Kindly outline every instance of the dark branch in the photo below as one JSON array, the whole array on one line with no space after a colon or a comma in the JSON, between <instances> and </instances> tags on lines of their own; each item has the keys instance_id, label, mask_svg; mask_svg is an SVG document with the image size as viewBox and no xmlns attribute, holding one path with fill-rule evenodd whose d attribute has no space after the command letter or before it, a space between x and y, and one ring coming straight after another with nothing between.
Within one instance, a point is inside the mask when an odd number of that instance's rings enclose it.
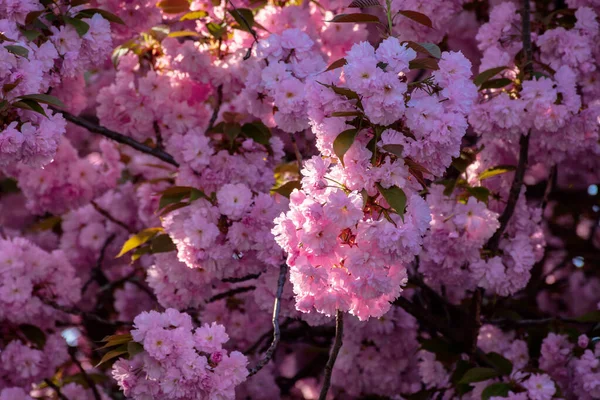
<instances>
[{"instance_id":1,"label":"dark branch","mask_svg":"<svg viewBox=\"0 0 600 400\"><path fill-rule=\"evenodd\" d=\"M256 279L260 277L261 273L256 273L258 274L250 274L242 277L236 278L228 278L222 279L222 282L231 283L236 283L254 279Z\"/></svg>"},{"instance_id":2,"label":"dark branch","mask_svg":"<svg viewBox=\"0 0 600 400\"><path fill-rule=\"evenodd\" d=\"M47 300L43 302L48 305L57 310L70 314L80 316L84 320L96 321L97 322L105 325L118 327L125 326L133 326L132 322L122 321L110 321L103 318L93 313L89 312L85 312L75 308L60 305L53 301Z\"/></svg>"},{"instance_id":3,"label":"dark branch","mask_svg":"<svg viewBox=\"0 0 600 400\"><path fill-rule=\"evenodd\" d=\"M165 162L177 167L179 166L172 156L159 148L153 148L139 142L129 137L101 126L92 122L87 119L75 116L65 111L52 107L50 107L54 112L61 113L65 119L79 126L86 128L88 131L102 135L119 143L127 145L137 150L158 158Z\"/></svg>"},{"instance_id":4,"label":"dark branch","mask_svg":"<svg viewBox=\"0 0 600 400\"><path fill-rule=\"evenodd\" d=\"M273 327L273 339L269 347L264 356L253 368L249 368L249 377L260 371L272 358L277 348L281 335L279 321L279 316L281 303L281 299L288 269L286 264L282 264L280 267L280 271L276 296L274 302L272 321Z\"/></svg>"},{"instance_id":5,"label":"dark branch","mask_svg":"<svg viewBox=\"0 0 600 400\"><path fill-rule=\"evenodd\" d=\"M244 287L240 287L232 289L222 293L220 293L211 297L207 302L208 303L214 302L234 295L247 292L250 291L254 290L257 288L254 286L246 286Z\"/></svg>"},{"instance_id":6,"label":"dark branch","mask_svg":"<svg viewBox=\"0 0 600 400\"><path fill-rule=\"evenodd\" d=\"M494 252L498 249L499 243L515 210L516 206L521 190L526 169L527 169L528 159L529 137L529 131L526 135L522 135L519 141L519 156L518 163L510 190L506 207L499 218L500 226L499 228L490 239L487 244L486 248Z\"/></svg>"},{"instance_id":7,"label":"dark branch","mask_svg":"<svg viewBox=\"0 0 600 400\"><path fill-rule=\"evenodd\" d=\"M233 3L231 0L227 0L231 5L233 8L233 12L240 18L248 32L252 35L254 40L247 52L242 59L246 60L250 58L251 56L251 52L254 45L254 44L258 43L259 39L255 30L251 27L249 23L245 18L242 13L239 12L237 8Z\"/></svg>"},{"instance_id":8,"label":"dark branch","mask_svg":"<svg viewBox=\"0 0 600 400\"><path fill-rule=\"evenodd\" d=\"M69 353L73 362L75 363L81 372L81 373L89 388L92 390L94 397L95 400L102 400L99 392L94 382L91 378L87 373L80 362L77 358L76 355L72 349L69 349Z\"/></svg>"},{"instance_id":9,"label":"dark branch","mask_svg":"<svg viewBox=\"0 0 600 400\"><path fill-rule=\"evenodd\" d=\"M210 131L214 126L219 114L223 101L223 85L219 85L217 88L217 103L214 109L210 119L209 124L206 131Z\"/></svg>"},{"instance_id":10,"label":"dark branch","mask_svg":"<svg viewBox=\"0 0 600 400\"><path fill-rule=\"evenodd\" d=\"M343 342L343 312L337 309L336 318L336 333L334 343L332 348L331 353L327 362L324 373L323 385L320 393L319 400L326 400L331 381L331 377L335 363Z\"/></svg>"},{"instance_id":11,"label":"dark branch","mask_svg":"<svg viewBox=\"0 0 600 400\"><path fill-rule=\"evenodd\" d=\"M61 391L59 387L53 383L50 379L45 379L44 382L55 391L59 399L64 400L69 400Z\"/></svg>"},{"instance_id":12,"label":"dark branch","mask_svg":"<svg viewBox=\"0 0 600 400\"><path fill-rule=\"evenodd\" d=\"M126 230L131 233L133 233L133 231L128 225L112 216L108 211L102 208L93 200L90 202L96 211L109 220L114 223L120 226Z\"/></svg>"},{"instance_id":13,"label":"dark branch","mask_svg":"<svg viewBox=\"0 0 600 400\"><path fill-rule=\"evenodd\" d=\"M94 269L92 270L90 278L86 281L82 288L81 292L83 294L91 283L95 280L101 285L106 285L109 281L105 275L102 270L103 263L105 256L106 251L108 247L112 242L115 239L116 235L112 233L105 241L101 249L100 254L97 261Z\"/></svg>"}]
</instances>

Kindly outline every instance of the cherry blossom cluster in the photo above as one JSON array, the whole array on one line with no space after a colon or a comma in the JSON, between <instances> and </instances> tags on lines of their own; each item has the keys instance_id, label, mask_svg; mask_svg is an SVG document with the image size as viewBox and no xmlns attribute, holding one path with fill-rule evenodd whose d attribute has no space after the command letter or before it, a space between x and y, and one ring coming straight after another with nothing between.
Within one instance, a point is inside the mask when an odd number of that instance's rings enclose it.
<instances>
[{"instance_id":1,"label":"cherry blossom cluster","mask_svg":"<svg viewBox=\"0 0 600 400\"><path fill-rule=\"evenodd\" d=\"M460 53L443 53L439 68L427 85L439 87L432 95L424 89L415 89L407 94L406 72L416 53L394 38L387 38L376 50L365 42L356 45L348 52L343 70L348 92L340 91L334 71L316 77L309 87L311 125L317 136L317 144L324 158L314 156L303 168L302 191L294 191L290 198L290 211L276 219L276 240L288 254L288 264L292 267L291 276L299 310L308 311L313 308L330 316L337 309L348 311L362 319L381 316L390 309L389 302L397 297L406 278L406 267L420 251L423 236L429 227L430 213L428 205L417 193L423 186L410 172L411 166L435 174L450 163L452 153L457 152L466 129L466 114L475 95L475 88L469 80L470 64ZM336 112L356 113L360 108L373 127L360 131L361 123L353 132L349 120L331 115ZM412 138L407 138L397 130L381 128L400 120L412 133ZM346 153L340 155L335 143L348 133L353 134ZM426 146L448 156L438 160L422 157ZM376 146L370 150L368 144L372 139ZM400 207L396 201L402 198ZM355 96L359 101L347 97Z\"/></svg>"},{"instance_id":2,"label":"cherry blossom cluster","mask_svg":"<svg viewBox=\"0 0 600 400\"><path fill-rule=\"evenodd\" d=\"M520 20L515 3L504 2L492 8L490 22L481 26L477 35L478 45L483 54L480 72L494 70L497 79L491 80L500 87L485 90L469 119L472 126L482 137L483 144L500 134L505 140L516 141L521 134L532 133L531 159L536 162L556 163L581 152L597 141L598 133L597 119L600 113L596 99L597 84L586 84L586 79L596 80L597 55L591 50L595 47L589 43L597 40L599 29L596 12L588 7L580 7L573 13L576 21L570 29L560 26L540 32L534 43L539 47L539 54L535 56L542 67L535 67L541 71L533 77L524 77L524 62L518 58L522 47L518 31L514 25ZM562 134L568 126L570 135Z\"/></svg>"},{"instance_id":3,"label":"cherry blossom cluster","mask_svg":"<svg viewBox=\"0 0 600 400\"><path fill-rule=\"evenodd\" d=\"M506 371L506 376L483 380L474 384L474 390L468 394L468 399L479 399L491 383L505 393L498 396L493 395L489 398L497 400L506 398L516 400L539 399L547 400L560 396L589 400L598 398L600 373L598 361L599 347L586 334L571 339L565 334L549 333L541 342L538 371L532 371L527 368L531 360L525 338L519 338L515 332L504 332L498 328L490 325L483 325L478 338L478 345L481 350L507 362L511 369ZM449 385L449 374L459 364L450 364L446 361L436 360L435 354L422 350L419 356L419 374L429 388L442 387Z\"/></svg>"},{"instance_id":4,"label":"cherry blossom cluster","mask_svg":"<svg viewBox=\"0 0 600 400\"><path fill-rule=\"evenodd\" d=\"M163 226L177 247L179 260L185 263L190 268L200 268L210 278L240 277L252 273L261 272L265 265L278 266L283 259L281 251L276 245L271 234L272 220L282 209L275 199L264 193L253 194L249 187L244 184L225 184L217 191L214 203L205 199L196 200L191 205L168 214L163 221Z\"/></svg>"},{"instance_id":5,"label":"cherry blossom cluster","mask_svg":"<svg viewBox=\"0 0 600 400\"><path fill-rule=\"evenodd\" d=\"M36 167L40 167L52 161L61 137L65 132L65 122L63 118L49 109L45 103L52 105L53 101L38 95L45 95L51 87L75 76L103 61L112 48L112 43L110 23L99 12L88 18L75 19L82 6L70 7L68 3L57 4L55 8L46 8L36 1L26 1L16 5L3 2L0 6L1 15L0 28L2 35L0 42L0 85L2 92L0 99L0 167L20 163ZM36 29L28 31L25 26L33 24L25 16L35 15ZM48 27L38 15L47 15Z\"/></svg>"},{"instance_id":6,"label":"cherry blossom cluster","mask_svg":"<svg viewBox=\"0 0 600 400\"><path fill-rule=\"evenodd\" d=\"M193 399L210 399L215 398L234 399L236 386L245 380L248 373L246 368L247 358L238 351L228 353L222 346L229 338L223 326L215 323L195 328L189 315L180 313L174 309L167 309L163 314L154 311L141 313L134 320L134 328L131 332L134 342L142 345L144 349L129 360L121 359L116 362L113 368L113 375L127 397L135 399L157 398L170 399L188 398Z\"/></svg>"}]
</instances>

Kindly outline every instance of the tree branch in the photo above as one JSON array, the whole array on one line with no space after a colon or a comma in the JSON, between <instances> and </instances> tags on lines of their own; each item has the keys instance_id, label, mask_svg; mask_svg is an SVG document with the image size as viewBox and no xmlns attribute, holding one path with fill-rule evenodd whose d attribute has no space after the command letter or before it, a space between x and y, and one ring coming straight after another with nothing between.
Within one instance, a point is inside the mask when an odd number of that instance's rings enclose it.
<instances>
[{"instance_id":1,"label":"tree branch","mask_svg":"<svg viewBox=\"0 0 600 400\"><path fill-rule=\"evenodd\" d=\"M226 278L222 279L222 282L233 283L241 282L249 280L256 279L260 277L261 273L256 273L258 274L250 274L242 277L236 278Z\"/></svg>"},{"instance_id":2,"label":"tree branch","mask_svg":"<svg viewBox=\"0 0 600 400\"><path fill-rule=\"evenodd\" d=\"M279 316L281 303L281 299L288 269L287 264L283 263L280 267L280 271L276 296L274 302L272 321L273 327L273 339L270 346L266 352L264 357L259 361L255 367L249 369L249 376L251 376L258 372L270 361L274 354L280 340L281 335L279 323Z\"/></svg>"},{"instance_id":3,"label":"tree branch","mask_svg":"<svg viewBox=\"0 0 600 400\"><path fill-rule=\"evenodd\" d=\"M217 103L214 109L210 119L209 124L206 131L208 132L209 131L213 128L216 121L218 117L223 101L223 85L219 85L217 88Z\"/></svg>"},{"instance_id":4,"label":"tree branch","mask_svg":"<svg viewBox=\"0 0 600 400\"><path fill-rule=\"evenodd\" d=\"M59 399L64 400L69 400L61 391L59 387L53 383L50 379L45 379L44 382L55 391Z\"/></svg>"},{"instance_id":5,"label":"tree branch","mask_svg":"<svg viewBox=\"0 0 600 400\"><path fill-rule=\"evenodd\" d=\"M238 294L243 293L257 289L256 288L256 286L243 286L245 287L240 287L234 288L225 292L212 296L207 302L208 303L214 302L224 298Z\"/></svg>"},{"instance_id":6,"label":"tree branch","mask_svg":"<svg viewBox=\"0 0 600 400\"><path fill-rule=\"evenodd\" d=\"M129 137L96 124L87 119L75 116L66 111L58 109L54 107L50 107L54 112L61 113L66 120L84 128L91 132L99 134L115 141L119 143L127 145L137 150L158 158L165 162L177 167L179 167L179 165L171 155L158 148L152 148Z\"/></svg>"},{"instance_id":7,"label":"tree branch","mask_svg":"<svg viewBox=\"0 0 600 400\"><path fill-rule=\"evenodd\" d=\"M112 216L108 211L102 208L93 200L90 203L98 213L99 213L107 219L116 224L120 226L126 230L130 233L134 233L133 231L128 225Z\"/></svg>"},{"instance_id":8,"label":"tree branch","mask_svg":"<svg viewBox=\"0 0 600 400\"><path fill-rule=\"evenodd\" d=\"M330 356L326 365L325 370L323 384L319 397L319 400L326 400L327 395L330 385L331 381L331 377L335 363L343 342L343 312L337 309L336 318L336 333L334 342Z\"/></svg>"},{"instance_id":9,"label":"tree branch","mask_svg":"<svg viewBox=\"0 0 600 400\"><path fill-rule=\"evenodd\" d=\"M101 286L106 285L109 281L105 275L102 270L102 266L105 256L106 251L108 247L112 242L115 239L116 235L112 233L105 241L101 249L100 254L96 263L95 267L92 271L90 278L85 282L81 290L81 293L84 294L89 285L96 279Z\"/></svg>"},{"instance_id":10,"label":"tree branch","mask_svg":"<svg viewBox=\"0 0 600 400\"><path fill-rule=\"evenodd\" d=\"M82 375L87 384L92 391L94 396L94 400L102 400L99 392L94 382L91 378L87 373L80 362L77 358L72 348L70 350L69 348L69 353L73 362L75 363L81 372Z\"/></svg>"}]
</instances>

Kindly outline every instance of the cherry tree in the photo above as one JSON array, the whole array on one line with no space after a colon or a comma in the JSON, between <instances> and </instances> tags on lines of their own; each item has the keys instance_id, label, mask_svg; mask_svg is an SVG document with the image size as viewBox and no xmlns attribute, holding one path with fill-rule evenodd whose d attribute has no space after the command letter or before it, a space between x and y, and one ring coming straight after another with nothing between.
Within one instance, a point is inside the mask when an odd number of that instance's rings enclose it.
<instances>
[{"instance_id":1,"label":"cherry tree","mask_svg":"<svg viewBox=\"0 0 600 400\"><path fill-rule=\"evenodd\" d=\"M256 0L0 0L0 400L339 399L600 399L600 195L600 3L596 0L536 1L520 0L336 0L278 1Z\"/></svg>"}]
</instances>

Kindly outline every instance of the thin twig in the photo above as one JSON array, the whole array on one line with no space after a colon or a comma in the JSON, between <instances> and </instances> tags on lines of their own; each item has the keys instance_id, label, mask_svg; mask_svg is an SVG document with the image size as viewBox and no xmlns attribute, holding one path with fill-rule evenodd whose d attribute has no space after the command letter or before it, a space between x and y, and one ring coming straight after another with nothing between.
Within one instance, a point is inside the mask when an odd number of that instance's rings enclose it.
<instances>
[{"instance_id":1,"label":"thin twig","mask_svg":"<svg viewBox=\"0 0 600 400\"><path fill-rule=\"evenodd\" d=\"M75 363L81 372L82 375L87 384L92 391L94 396L95 400L102 400L99 392L94 382L83 367L81 363L77 358L75 352L70 349L69 348L69 353L73 362Z\"/></svg>"},{"instance_id":2,"label":"thin twig","mask_svg":"<svg viewBox=\"0 0 600 400\"><path fill-rule=\"evenodd\" d=\"M549 175L541 205L542 212L542 216L549 201L549 197L552 192L556 186L557 180L557 166L555 163L551 169Z\"/></svg>"},{"instance_id":3,"label":"thin twig","mask_svg":"<svg viewBox=\"0 0 600 400\"><path fill-rule=\"evenodd\" d=\"M249 377L260 371L272 358L277 348L281 335L279 321L279 316L281 303L281 299L288 269L286 264L282 264L280 267L280 271L276 296L274 302L272 319L273 329L273 339L269 347L264 356L253 368L249 368Z\"/></svg>"},{"instance_id":4,"label":"thin twig","mask_svg":"<svg viewBox=\"0 0 600 400\"><path fill-rule=\"evenodd\" d=\"M529 0L522 0L523 10L521 14L522 20L522 34L523 50L525 57L525 62L523 67L525 74L524 79L531 78L533 71L533 57L531 37L531 23L530 19L531 15L530 8L530 4Z\"/></svg>"},{"instance_id":5,"label":"thin twig","mask_svg":"<svg viewBox=\"0 0 600 400\"><path fill-rule=\"evenodd\" d=\"M259 278L261 274L262 273L258 273L256 274L250 274L242 277L236 278L235 277L231 278L226 278L222 279L222 282L231 283L236 283L245 281Z\"/></svg>"},{"instance_id":6,"label":"thin twig","mask_svg":"<svg viewBox=\"0 0 600 400\"><path fill-rule=\"evenodd\" d=\"M320 393L319 400L326 400L331 381L331 377L335 363L343 342L343 312L337 309L336 318L336 333L334 343L332 348L331 353L327 362L324 373L323 385Z\"/></svg>"},{"instance_id":7,"label":"thin twig","mask_svg":"<svg viewBox=\"0 0 600 400\"><path fill-rule=\"evenodd\" d=\"M103 318L93 313L83 311L78 309L60 305L53 301L45 300L44 303L50 306L55 309L66 313L79 316L85 320L92 320L100 323L106 325L118 327L123 326L132 326L134 323L127 321L110 321Z\"/></svg>"},{"instance_id":8,"label":"thin twig","mask_svg":"<svg viewBox=\"0 0 600 400\"><path fill-rule=\"evenodd\" d=\"M101 286L106 284L109 280L105 275L102 270L103 263L105 256L106 251L108 247L112 242L115 239L116 235L112 233L105 241L102 247L94 269L93 270L90 277L84 284L81 290L82 295L91 283L95 280L97 280Z\"/></svg>"},{"instance_id":9,"label":"thin twig","mask_svg":"<svg viewBox=\"0 0 600 400\"><path fill-rule=\"evenodd\" d=\"M246 286L244 287L240 287L234 288L225 292L212 296L207 302L208 303L214 302L237 294L243 293L257 289L256 288L256 286Z\"/></svg>"},{"instance_id":10,"label":"thin twig","mask_svg":"<svg viewBox=\"0 0 600 400\"><path fill-rule=\"evenodd\" d=\"M520 320L508 319L503 319L487 320L486 323L488 324L497 325L516 328L519 327L529 326L544 325L554 323L560 323L567 324L580 325L597 324L597 321L584 321L570 318L552 317L536 319L524 319Z\"/></svg>"},{"instance_id":11,"label":"thin twig","mask_svg":"<svg viewBox=\"0 0 600 400\"><path fill-rule=\"evenodd\" d=\"M96 211L109 220L114 223L120 226L126 230L131 233L133 233L133 231L128 225L112 216L109 212L101 207L93 200L90 203L94 208Z\"/></svg>"},{"instance_id":12,"label":"thin twig","mask_svg":"<svg viewBox=\"0 0 600 400\"><path fill-rule=\"evenodd\" d=\"M223 85L219 85L217 88L217 102L210 119L209 124L207 128L207 132L211 130L214 126L219 114L223 101Z\"/></svg>"},{"instance_id":13,"label":"thin twig","mask_svg":"<svg viewBox=\"0 0 600 400\"><path fill-rule=\"evenodd\" d=\"M160 128L158 121L155 120L153 123L153 127L155 132L156 140L156 148L160 150L164 150L164 147L163 140Z\"/></svg>"},{"instance_id":14,"label":"thin twig","mask_svg":"<svg viewBox=\"0 0 600 400\"><path fill-rule=\"evenodd\" d=\"M497 251L500 240L513 214L520 194L523 181L528 162L528 152L530 131L526 134L521 136L519 142L519 156L518 163L510 190L507 204L502 214L499 219L500 227L494 234L487 243L486 248L493 251ZM530 78L533 72L533 57L531 39L530 12L530 7L529 0L523 0L522 23L522 35L523 49L525 57L524 66L524 79Z\"/></svg>"},{"instance_id":15,"label":"thin twig","mask_svg":"<svg viewBox=\"0 0 600 400\"><path fill-rule=\"evenodd\" d=\"M86 128L88 131L102 135L119 143L127 145L137 150L160 159L165 162L177 167L180 166L173 157L173 156L158 148L152 148L129 137L94 123L87 119L75 116L66 111L51 107L50 107L54 112L61 113L65 119L79 126Z\"/></svg>"},{"instance_id":16,"label":"thin twig","mask_svg":"<svg viewBox=\"0 0 600 400\"><path fill-rule=\"evenodd\" d=\"M243 58L243 60L246 60L250 58L253 47L257 42L258 44L259 39L255 30L253 29L252 28L250 24L243 15L243 14L239 12L237 8L233 3L231 0L227 0L233 8L236 14L241 20L250 34L252 35L254 40L250 47L246 53Z\"/></svg>"},{"instance_id":17,"label":"thin twig","mask_svg":"<svg viewBox=\"0 0 600 400\"><path fill-rule=\"evenodd\" d=\"M60 388L49 379L45 379L44 382L56 392L59 399L64 400L70 400L61 392Z\"/></svg>"},{"instance_id":18,"label":"thin twig","mask_svg":"<svg viewBox=\"0 0 600 400\"><path fill-rule=\"evenodd\" d=\"M498 249L499 243L515 210L517 202L519 198L528 161L528 152L530 131L526 135L522 135L519 141L519 156L518 163L510 190L507 204L502 214L499 219L500 226L488 242L486 248L494 252Z\"/></svg>"},{"instance_id":19,"label":"thin twig","mask_svg":"<svg viewBox=\"0 0 600 400\"><path fill-rule=\"evenodd\" d=\"M298 166L299 170L298 169L299 173L301 171L303 166L302 163L302 157L298 148L295 136L294 134L291 134L291 140L293 147Z\"/></svg>"}]
</instances>

